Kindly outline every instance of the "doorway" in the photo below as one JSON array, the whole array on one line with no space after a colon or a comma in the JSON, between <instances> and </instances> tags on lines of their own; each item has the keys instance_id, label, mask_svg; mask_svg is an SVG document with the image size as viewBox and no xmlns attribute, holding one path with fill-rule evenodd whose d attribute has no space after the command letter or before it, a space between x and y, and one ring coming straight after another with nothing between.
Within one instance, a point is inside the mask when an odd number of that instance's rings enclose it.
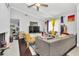
<instances>
[{"instance_id":1,"label":"doorway","mask_svg":"<svg viewBox=\"0 0 79 59\"><path fill-rule=\"evenodd\" d=\"M19 20L17 19L10 19L10 42L13 42L13 40L18 40L19 28Z\"/></svg>"}]
</instances>

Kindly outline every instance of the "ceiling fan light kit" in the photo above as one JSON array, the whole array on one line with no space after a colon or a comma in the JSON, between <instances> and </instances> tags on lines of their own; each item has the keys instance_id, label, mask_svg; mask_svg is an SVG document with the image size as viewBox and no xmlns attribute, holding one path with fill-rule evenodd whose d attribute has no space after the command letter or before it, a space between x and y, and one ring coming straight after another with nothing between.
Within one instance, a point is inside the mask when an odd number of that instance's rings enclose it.
<instances>
[{"instance_id":1,"label":"ceiling fan light kit","mask_svg":"<svg viewBox=\"0 0 79 59\"><path fill-rule=\"evenodd\" d=\"M39 11L39 8L42 7L48 7L48 5L47 4L39 3L34 3L34 4L27 6L30 7L36 7L37 11Z\"/></svg>"}]
</instances>

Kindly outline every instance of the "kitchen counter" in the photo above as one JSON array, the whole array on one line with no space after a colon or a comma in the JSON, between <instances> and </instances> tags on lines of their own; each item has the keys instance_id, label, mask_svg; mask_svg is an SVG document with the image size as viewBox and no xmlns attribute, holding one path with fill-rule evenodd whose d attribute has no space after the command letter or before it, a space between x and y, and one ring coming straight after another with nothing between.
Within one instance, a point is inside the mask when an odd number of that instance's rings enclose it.
<instances>
[{"instance_id":1,"label":"kitchen counter","mask_svg":"<svg viewBox=\"0 0 79 59\"><path fill-rule=\"evenodd\" d=\"M62 36L54 38L48 37L41 37L43 36L39 37L39 38L44 41L48 43L51 43L63 40L63 39L67 39L68 38L73 37L73 35L66 35L68 36L60 37Z\"/></svg>"},{"instance_id":2,"label":"kitchen counter","mask_svg":"<svg viewBox=\"0 0 79 59\"><path fill-rule=\"evenodd\" d=\"M37 49L36 47L36 52L42 56L59 56L63 55L70 49L74 46L76 45L75 35L67 35L69 36L62 37L58 37L51 39L47 39L43 37L41 38L42 37L38 37L36 40L36 45Z\"/></svg>"}]
</instances>

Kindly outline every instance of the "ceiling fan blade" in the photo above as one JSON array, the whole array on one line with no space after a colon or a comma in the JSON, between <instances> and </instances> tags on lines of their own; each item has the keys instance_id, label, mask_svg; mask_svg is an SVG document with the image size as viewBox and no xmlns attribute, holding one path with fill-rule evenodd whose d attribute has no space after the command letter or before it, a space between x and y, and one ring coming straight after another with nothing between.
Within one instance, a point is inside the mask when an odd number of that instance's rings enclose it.
<instances>
[{"instance_id":1,"label":"ceiling fan blade","mask_svg":"<svg viewBox=\"0 0 79 59\"><path fill-rule=\"evenodd\" d=\"M34 4L27 6L30 7L31 7L35 5L35 2Z\"/></svg>"},{"instance_id":2,"label":"ceiling fan blade","mask_svg":"<svg viewBox=\"0 0 79 59\"><path fill-rule=\"evenodd\" d=\"M39 11L39 7L37 5L37 11Z\"/></svg>"},{"instance_id":3,"label":"ceiling fan blade","mask_svg":"<svg viewBox=\"0 0 79 59\"><path fill-rule=\"evenodd\" d=\"M41 6L48 7L48 5L46 4L40 4Z\"/></svg>"}]
</instances>

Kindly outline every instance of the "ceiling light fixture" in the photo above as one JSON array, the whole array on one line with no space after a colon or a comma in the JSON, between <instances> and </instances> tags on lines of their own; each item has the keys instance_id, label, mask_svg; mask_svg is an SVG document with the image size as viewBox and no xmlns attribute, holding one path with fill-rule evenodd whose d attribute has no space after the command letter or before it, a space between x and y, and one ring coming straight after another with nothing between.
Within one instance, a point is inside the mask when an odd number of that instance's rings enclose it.
<instances>
[{"instance_id":1,"label":"ceiling light fixture","mask_svg":"<svg viewBox=\"0 0 79 59\"><path fill-rule=\"evenodd\" d=\"M39 7L40 7L40 3L36 3L35 5Z\"/></svg>"},{"instance_id":2,"label":"ceiling light fixture","mask_svg":"<svg viewBox=\"0 0 79 59\"><path fill-rule=\"evenodd\" d=\"M48 7L48 5L47 4L39 3L35 3L33 4L28 6L28 8L31 7L36 7L37 11L39 11L39 8L42 7Z\"/></svg>"}]
</instances>

